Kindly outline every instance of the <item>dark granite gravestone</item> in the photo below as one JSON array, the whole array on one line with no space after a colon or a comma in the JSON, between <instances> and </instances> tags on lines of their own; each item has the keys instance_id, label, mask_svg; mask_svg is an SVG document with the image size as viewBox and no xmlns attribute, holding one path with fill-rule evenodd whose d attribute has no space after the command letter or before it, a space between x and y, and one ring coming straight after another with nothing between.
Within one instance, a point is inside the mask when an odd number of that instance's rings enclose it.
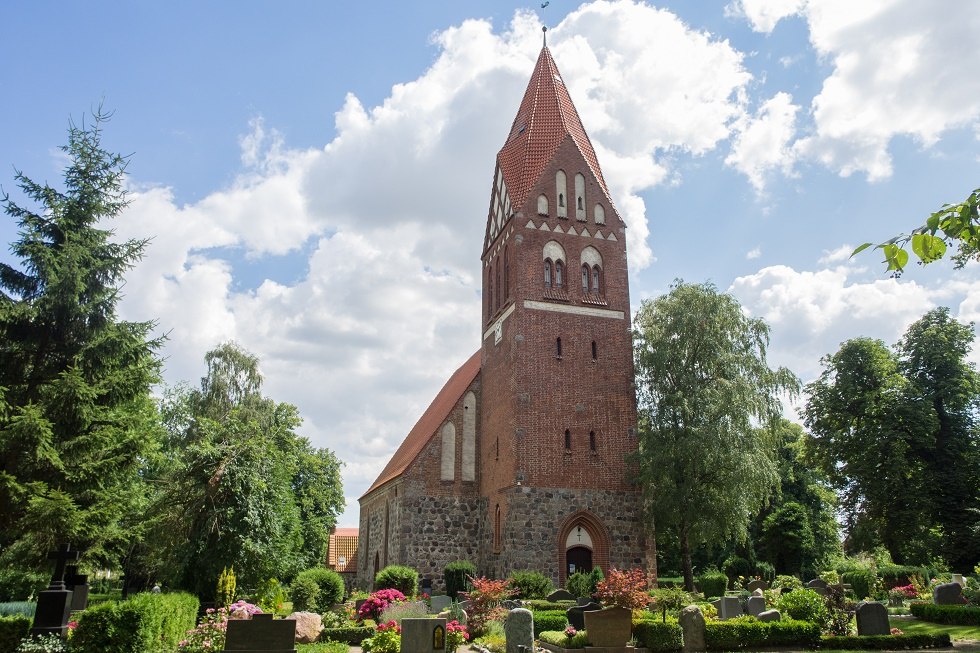
<instances>
[{"instance_id":1,"label":"dark granite gravestone","mask_svg":"<svg viewBox=\"0 0 980 653\"><path fill-rule=\"evenodd\" d=\"M40 592L36 608L31 635L55 634L62 637L66 636L72 600L73 592L65 586L64 577L67 562L78 560L80 552L71 549L70 544L64 544L56 551L50 553L48 559L55 560L55 569L50 583L47 589Z\"/></svg>"},{"instance_id":2,"label":"dark granite gravestone","mask_svg":"<svg viewBox=\"0 0 980 653\"><path fill-rule=\"evenodd\" d=\"M554 602L564 600L574 600L575 598L571 593L564 589L557 589L551 593L546 597L548 601Z\"/></svg>"},{"instance_id":3,"label":"dark granite gravestone","mask_svg":"<svg viewBox=\"0 0 980 653\"><path fill-rule=\"evenodd\" d=\"M71 613L86 610L89 591L89 586L87 580L88 576L85 574L77 574L77 566L73 565L66 566L65 581L66 589L73 591L70 609Z\"/></svg>"},{"instance_id":4,"label":"dark granite gravestone","mask_svg":"<svg viewBox=\"0 0 980 653\"><path fill-rule=\"evenodd\" d=\"M962 587L957 583L951 582L937 585L934 589L933 594L934 603L938 605L962 605L963 601L961 597L962 593Z\"/></svg>"},{"instance_id":5,"label":"dark granite gravestone","mask_svg":"<svg viewBox=\"0 0 980 653\"><path fill-rule=\"evenodd\" d=\"M272 613L253 614L249 620L228 620L224 652L249 653L296 653L295 643L296 627L296 621L288 619L275 620Z\"/></svg>"},{"instance_id":6,"label":"dark granite gravestone","mask_svg":"<svg viewBox=\"0 0 980 653\"><path fill-rule=\"evenodd\" d=\"M810 581L806 584L806 588L814 591L822 596L828 595L829 591L829 584L823 580L818 578Z\"/></svg>"},{"instance_id":7,"label":"dark granite gravestone","mask_svg":"<svg viewBox=\"0 0 980 653\"><path fill-rule=\"evenodd\" d=\"M855 609L855 616L857 627L858 636L886 635L890 635L890 626L886 607L881 603L873 601L863 601L858 603Z\"/></svg>"},{"instance_id":8,"label":"dark granite gravestone","mask_svg":"<svg viewBox=\"0 0 980 653\"><path fill-rule=\"evenodd\" d=\"M577 605L567 609L566 613L569 624L573 626L577 630L581 630L585 628L584 621L584 612L603 609L601 605L593 602L583 605Z\"/></svg>"},{"instance_id":9,"label":"dark granite gravestone","mask_svg":"<svg viewBox=\"0 0 980 653\"><path fill-rule=\"evenodd\" d=\"M749 582L747 586L748 592L753 592L757 589L765 590L769 589L768 583L764 580L756 579Z\"/></svg>"}]
</instances>

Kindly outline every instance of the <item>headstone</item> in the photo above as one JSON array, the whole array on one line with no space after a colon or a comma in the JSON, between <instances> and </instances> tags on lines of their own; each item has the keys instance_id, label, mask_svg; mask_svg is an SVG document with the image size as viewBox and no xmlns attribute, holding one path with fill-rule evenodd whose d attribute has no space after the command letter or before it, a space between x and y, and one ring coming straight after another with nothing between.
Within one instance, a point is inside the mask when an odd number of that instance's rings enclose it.
<instances>
[{"instance_id":1,"label":"headstone","mask_svg":"<svg viewBox=\"0 0 980 653\"><path fill-rule=\"evenodd\" d=\"M446 620L442 618L407 618L401 620L401 653L429 653L446 651Z\"/></svg>"},{"instance_id":2,"label":"headstone","mask_svg":"<svg viewBox=\"0 0 980 653\"><path fill-rule=\"evenodd\" d=\"M959 584L961 588L965 588L966 582L963 574L953 573L951 576L951 582Z\"/></svg>"},{"instance_id":3,"label":"headstone","mask_svg":"<svg viewBox=\"0 0 980 653\"><path fill-rule=\"evenodd\" d=\"M855 617L857 625L858 636L885 635L890 635L890 626L888 618L887 608L881 603L874 601L863 601L858 603L855 609Z\"/></svg>"},{"instance_id":4,"label":"headstone","mask_svg":"<svg viewBox=\"0 0 980 653\"><path fill-rule=\"evenodd\" d=\"M272 613L261 613L253 615L250 619L232 620L227 621L225 652L248 653L296 653L295 644L296 629L297 621L290 619L275 620Z\"/></svg>"},{"instance_id":5,"label":"headstone","mask_svg":"<svg viewBox=\"0 0 980 653\"><path fill-rule=\"evenodd\" d=\"M317 642L323 629L322 619L321 615L310 612L294 612L288 616L288 619L296 621L295 642L306 644Z\"/></svg>"},{"instance_id":6,"label":"headstone","mask_svg":"<svg viewBox=\"0 0 980 653\"><path fill-rule=\"evenodd\" d=\"M756 596L751 596L747 598L745 610L747 614L758 617L766 608L766 602L764 597Z\"/></svg>"},{"instance_id":7,"label":"headstone","mask_svg":"<svg viewBox=\"0 0 980 653\"><path fill-rule=\"evenodd\" d=\"M421 593L426 594L430 596L432 595L432 582L431 578L427 577L423 577L421 584Z\"/></svg>"},{"instance_id":8,"label":"headstone","mask_svg":"<svg viewBox=\"0 0 980 653\"><path fill-rule=\"evenodd\" d=\"M55 569L50 583L47 589L39 593L36 607L31 635L54 634L65 638L70 614L73 592L65 587L64 577L67 562L77 560L80 554L78 550L72 550L69 544L64 544L56 551L50 553L47 558L55 561Z\"/></svg>"},{"instance_id":9,"label":"headstone","mask_svg":"<svg viewBox=\"0 0 980 653\"><path fill-rule=\"evenodd\" d=\"M775 609L767 610L762 612L757 615L757 619L762 622L781 621L781 613Z\"/></svg>"},{"instance_id":10,"label":"headstone","mask_svg":"<svg viewBox=\"0 0 980 653\"><path fill-rule=\"evenodd\" d=\"M594 647L614 647L619 648L624 647L631 637L632 623L632 615L631 610L620 607L611 607L601 610L584 612L585 625L590 643Z\"/></svg>"},{"instance_id":11,"label":"headstone","mask_svg":"<svg viewBox=\"0 0 980 653\"><path fill-rule=\"evenodd\" d=\"M552 602L566 600L574 600L575 598L571 593L564 589L557 589L551 593L546 597L548 601Z\"/></svg>"},{"instance_id":12,"label":"headstone","mask_svg":"<svg viewBox=\"0 0 980 653\"><path fill-rule=\"evenodd\" d=\"M507 610L511 610L516 609L522 607L522 603L518 600L509 599L501 601L500 606Z\"/></svg>"},{"instance_id":13,"label":"headstone","mask_svg":"<svg viewBox=\"0 0 980 653\"><path fill-rule=\"evenodd\" d=\"M65 580L66 589L72 590L72 598L70 610L72 613L85 610L87 606L89 591L88 576L85 574L79 574L76 565L66 565Z\"/></svg>"},{"instance_id":14,"label":"headstone","mask_svg":"<svg viewBox=\"0 0 980 653\"><path fill-rule=\"evenodd\" d=\"M467 600L459 601L459 605L460 609L465 610L469 610L471 607L471 601Z\"/></svg>"},{"instance_id":15,"label":"headstone","mask_svg":"<svg viewBox=\"0 0 980 653\"><path fill-rule=\"evenodd\" d=\"M756 590L752 591L752 596L764 597L765 596L764 591L765 590L759 589L754 589Z\"/></svg>"},{"instance_id":16,"label":"headstone","mask_svg":"<svg viewBox=\"0 0 980 653\"><path fill-rule=\"evenodd\" d=\"M683 644L685 652L706 651L706 631L705 620L700 608L696 605L690 605L682 608L679 619L679 623L683 630Z\"/></svg>"},{"instance_id":17,"label":"headstone","mask_svg":"<svg viewBox=\"0 0 980 653\"><path fill-rule=\"evenodd\" d=\"M718 611L718 618L721 620L726 620L741 616L743 615L742 605L738 597L725 596L718 599L715 606Z\"/></svg>"},{"instance_id":18,"label":"headstone","mask_svg":"<svg viewBox=\"0 0 980 653\"><path fill-rule=\"evenodd\" d=\"M753 592L758 589L763 591L769 589L768 583L765 580L758 579L750 581L747 586L748 591Z\"/></svg>"},{"instance_id":19,"label":"headstone","mask_svg":"<svg viewBox=\"0 0 980 653\"><path fill-rule=\"evenodd\" d=\"M592 597L577 597L575 600L577 605L586 605L593 602Z\"/></svg>"},{"instance_id":20,"label":"headstone","mask_svg":"<svg viewBox=\"0 0 980 653\"><path fill-rule=\"evenodd\" d=\"M821 596L825 596L829 594L829 584L823 580L818 578L810 581L806 584L806 588L814 591Z\"/></svg>"},{"instance_id":21,"label":"headstone","mask_svg":"<svg viewBox=\"0 0 980 653\"><path fill-rule=\"evenodd\" d=\"M566 613L569 624L578 630L585 629L584 612L589 611L602 610L602 605L591 601L589 604L572 606L566 610Z\"/></svg>"},{"instance_id":22,"label":"headstone","mask_svg":"<svg viewBox=\"0 0 980 653\"><path fill-rule=\"evenodd\" d=\"M957 583L951 582L937 585L933 591L933 599L935 604L940 605L961 605L963 602L961 597L962 591L962 587Z\"/></svg>"},{"instance_id":23,"label":"headstone","mask_svg":"<svg viewBox=\"0 0 980 653\"><path fill-rule=\"evenodd\" d=\"M449 608L452 603L452 598L446 595L437 595L432 597L431 595L429 611L430 613L437 614Z\"/></svg>"},{"instance_id":24,"label":"headstone","mask_svg":"<svg viewBox=\"0 0 980 653\"><path fill-rule=\"evenodd\" d=\"M533 651L534 637L533 614L529 609L518 608L509 611L504 623L504 629L506 641L506 653L524 653L528 651Z\"/></svg>"}]
</instances>

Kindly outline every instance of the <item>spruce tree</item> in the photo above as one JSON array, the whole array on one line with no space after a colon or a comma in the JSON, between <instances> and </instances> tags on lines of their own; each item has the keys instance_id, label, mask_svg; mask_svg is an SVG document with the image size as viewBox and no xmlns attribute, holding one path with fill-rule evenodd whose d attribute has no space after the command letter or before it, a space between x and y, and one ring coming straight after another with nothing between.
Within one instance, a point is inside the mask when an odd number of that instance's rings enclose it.
<instances>
[{"instance_id":1,"label":"spruce tree","mask_svg":"<svg viewBox=\"0 0 980 653\"><path fill-rule=\"evenodd\" d=\"M141 258L147 240L116 241L106 224L120 215L127 203L124 185L126 158L102 149L102 127L108 116L99 110L89 124L69 124L67 145L61 148L68 159L61 188L34 181L18 170L15 178L27 202L20 204L5 193L0 201L6 214L19 224L19 235L9 249L21 265L0 264L0 522L0 569L27 569L41 563L53 545L67 541L86 552L83 559L93 564L114 565L138 532L138 514L146 500L138 468L154 450L159 423L149 388L159 379L158 341L150 336L154 323L121 321L116 312L125 273Z\"/></svg>"}]
</instances>

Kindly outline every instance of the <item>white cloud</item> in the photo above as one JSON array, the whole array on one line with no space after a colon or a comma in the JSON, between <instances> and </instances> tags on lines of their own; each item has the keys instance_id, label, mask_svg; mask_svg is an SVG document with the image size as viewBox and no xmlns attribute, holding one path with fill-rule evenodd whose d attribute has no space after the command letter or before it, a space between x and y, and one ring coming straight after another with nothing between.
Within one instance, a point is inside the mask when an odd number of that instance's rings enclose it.
<instances>
[{"instance_id":1,"label":"white cloud","mask_svg":"<svg viewBox=\"0 0 980 653\"><path fill-rule=\"evenodd\" d=\"M823 255L818 259L818 263L822 265L847 261L850 257L854 249L854 247L846 243L833 250L824 250Z\"/></svg>"},{"instance_id":2,"label":"white cloud","mask_svg":"<svg viewBox=\"0 0 980 653\"><path fill-rule=\"evenodd\" d=\"M746 253L746 259L751 260L758 259L761 255L761 247L756 247Z\"/></svg>"},{"instance_id":3,"label":"white cloud","mask_svg":"<svg viewBox=\"0 0 980 653\"><path fill-rule=\"evenodd\" d=\"M792 98L789 94L780 92L765 102L754 117L746 117L740 122L731 153L725 158L725 163L745 174L757 192L763 192L767 174L776 168L786 175L791 175L795 156L789 144L795 133L796 112L800 108L792 103Z\"/></svg>"},{"instance_id":4,"label":"white cloud","mask_svg":"<svg viewBox=\"0 0 980 653\"><path fill-rule=\"evenodd\" d=\"M756 31L768 32L772 31L776 24L782 19L798 13L807 2L804 0L737 0L725 8L730 16L740 16L745 17Z\"/></svg>"}]
</instances>

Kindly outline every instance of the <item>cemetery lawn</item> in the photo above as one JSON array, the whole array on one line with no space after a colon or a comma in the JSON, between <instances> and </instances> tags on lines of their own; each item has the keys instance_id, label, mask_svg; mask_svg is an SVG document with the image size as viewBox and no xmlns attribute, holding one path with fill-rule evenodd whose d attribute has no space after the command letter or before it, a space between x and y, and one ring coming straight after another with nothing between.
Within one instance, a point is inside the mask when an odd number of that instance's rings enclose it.
<instances>
[{"instance_id":1,"label":"cemetery lawn","mask_svg":"<svg viewBox=\"0 0 980 653\"><path fill-rule=\"evenodd\" d=\"M296 644L297 653L348 653L350 649L349 644L338 642L320 642L311 644Z\"/></svg>"},{"instance_id":2,"label":"cemetery lawn","mask_svg":"<svg viewBox=\"0 0 980 653\"><path fill-rule=\"evenodd\" d=\"M916 619L891 619L891 626L899 628L906 634L936 634L949 633L951 640L973 640L980 641L980 626L967 626L939 624Z\"/></svg>"}]
</instances>

